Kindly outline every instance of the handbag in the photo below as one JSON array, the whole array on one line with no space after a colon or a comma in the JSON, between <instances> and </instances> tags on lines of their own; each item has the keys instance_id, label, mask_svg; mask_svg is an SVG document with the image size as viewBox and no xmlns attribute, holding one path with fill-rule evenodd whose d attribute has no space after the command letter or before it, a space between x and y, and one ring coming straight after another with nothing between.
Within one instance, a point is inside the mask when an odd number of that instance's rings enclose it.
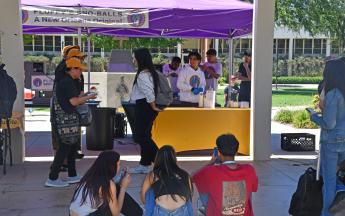
<instances>
[{"instance_id":1,"label":"handbag","mask_svg":"<svg viewBox=\"0 0 345 216\"><path fill-rule=\"evenodd\" d=\"M76 110L79 115L79 118L80 126L90 126L92 121L92 113L90 108L87 104L83 104L78 106L77 105Z\"/></svg>"}]
</instances>

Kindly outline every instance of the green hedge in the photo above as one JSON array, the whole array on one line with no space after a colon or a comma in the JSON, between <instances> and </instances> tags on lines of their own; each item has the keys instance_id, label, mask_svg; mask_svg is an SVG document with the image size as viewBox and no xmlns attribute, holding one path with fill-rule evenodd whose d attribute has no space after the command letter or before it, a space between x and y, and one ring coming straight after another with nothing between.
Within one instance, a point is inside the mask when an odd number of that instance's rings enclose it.
<instances>
[{"instance_id":1,"label":"green hedge","mask_svg":"<svg viewBox=\"0 0 345 216\"><path fill-rule=\"evenodd\" d=\"M285 124L292 124L294 128L298 128L315 129L319 127L315 124L315 123L310 120L310 116L308 112L304 110L298 110L294 111L288 110L282 110L278 112L274 118L274 120Z\"/></svg>"},{"instance_id":2,"label":"green hedge","mask_svg":"<svg viewBox=\"0 0 345 216\"><path fill-rule=\"evenodd\" d=\"M324 78L320 77L299 77L291 76L289 77L278 77L277 80L278 80L278 84L318 84ZM276 82L276 78L274 77L273 76L272 83L275 84Z\"/></svg>"}]
</instances>

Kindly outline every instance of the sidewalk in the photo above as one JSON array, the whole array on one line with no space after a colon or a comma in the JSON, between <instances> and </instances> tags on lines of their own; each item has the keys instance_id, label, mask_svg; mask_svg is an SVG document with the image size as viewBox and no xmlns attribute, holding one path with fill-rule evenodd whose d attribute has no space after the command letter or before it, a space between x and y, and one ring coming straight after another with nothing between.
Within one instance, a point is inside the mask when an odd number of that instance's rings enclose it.
<instances>
[{"instance_id":1,"label":"sidewalk","mask_svg":"<svg viewBox=\"0 0 345 216\"><path fill-rule=\"evenodd\" d=\"M49 118L49 113L34 112L31 116L27 116L26 127L26 135L27 141L26 149L27 159L32 161L27 161L22 165L17 165L9 168L6 176L0 175L0 215L13 216L57 216L68 215L68 206L74 190L75 185L68 188L59 189L47 188L43 186L47 177L53 154L51 148L51 140ZM259 191L253 194L253 207L256 216L287 216L290 201L292 194L296 189L297 182L299 177L307 167L314 165L315 160L281 159L273 159L269 161L257 162L253 163L257 171L259 178ZM121 145L115 143L114 149L121 154L122 166L128 166L132 167L138 165L139 147L136 145ZM273 154L279 157L283 157L291 153L284 152L280 150L280 132L287 132L300 131L287 126L272 122L272 144ZM207 162L199 157L193 155L186 161L179 160L179 164L190 173L195 172ZM88 158L76 163L79 174L83 174L89 168L98 152L87 151L84 144L84 152ZM133 175L131 184L128 192L139 202L139 192L145 175ZM198 196L196 188L193 197L194 210L196 208L196 200ZM305 153L294 153L292 155L306 157ZM318 134L318 130L312 130L311 132ZM311 153L308 155L315 155L315 153Z\"/></svg>"}]
</instances>

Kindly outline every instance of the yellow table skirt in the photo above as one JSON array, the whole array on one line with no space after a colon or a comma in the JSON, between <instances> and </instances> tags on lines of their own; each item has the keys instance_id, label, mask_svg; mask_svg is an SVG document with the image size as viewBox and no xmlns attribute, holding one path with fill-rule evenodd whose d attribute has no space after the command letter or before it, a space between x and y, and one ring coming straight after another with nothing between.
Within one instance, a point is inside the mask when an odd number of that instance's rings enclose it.
<instances>
[{"instance_id":1,"label":"yellow table skirt","mask_svg":"<svg viewBox=\"0 0 345 216\"><path fill-rule=\"evenodd\" d=\"M250 150L249 146L250 142L250 109L242 109L226 108L216 109L194 108L167 108L166 110L160 113L154 123L152 131L153 138L159 147L168 144L173 146L177 152L195 150L213 149L216 146L215 141L218 136L225 133L231 133L236 136L240 144L239 153L246 155L250 155Z\"/></svg>"}]
</instances>

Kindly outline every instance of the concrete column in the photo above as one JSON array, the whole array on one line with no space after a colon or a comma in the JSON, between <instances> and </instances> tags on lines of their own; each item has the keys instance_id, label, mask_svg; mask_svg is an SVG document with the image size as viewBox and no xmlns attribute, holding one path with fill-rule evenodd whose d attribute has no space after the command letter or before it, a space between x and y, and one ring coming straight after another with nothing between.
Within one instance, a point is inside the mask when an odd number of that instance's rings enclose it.
<instances>
[{"instance_id":1,"label":"concrete column","mask_svg":"<svg viewBox=\"0 0 345 216\"><path fill-rule=\"evenodd\" d=\"M182 44L181 43L177 43L177 56L181 58L182 60Z\"/></svg>"},{"instance_id":2,"label":"concrete column","mask_svg":"<svg viewBox=\"0 0 345 216\"><path fill-rule=\"evenodd\" d=\"M328 38L326 44L326 57L329 56L331 56L331 39Z\"/></svg>"},{"instance_id":3,"label":"concrete column","mask_svg":"<svg viewBox=\"0 0 345 216\"><path fill-rule=\"evenodd\" d=\"M269 47L273 47L274 19L274 12L275 0L256 0L254 4L253 33L253 52L252 81L251 118L251 135L250 139L251 143L251 154L254 160L269 160L272 151L271 142L271 115L272 93L272 49L266 49Z\"/></svg>"},{"instance_id":4,"label":"concrete column","mask_svg":"<svg viewBox=\"0 0 345 216\"><path fill-rule=\"evenodd\" d=\"M295 39L291 38L289 40L289 47L288 60L291 60L289 61L293 60L294 46L293 47L294 40ZM288 63L288 76L292 76L292 67L291 63Z\"/></svg>"},{"instance_id":5,"label":"concrete column","mask_svg":"<svg viewBox=\"0 0 345 216\"><path fill-rule=\"evenodd\" d=\"M293 58L293 50L294 52L293 47L294 47L293 44L294 40L295 39L291 38L289 40L289 60L292 60Z\"/></svg>"},{"instance_id":6,"label":"concrete column","mask_svg":"<svg viewBox=\"0 0 345 216\"><path fill-rule=\"evenodd\" d=\"M20 0L0 0L0 26L2 54L2 61L6 64L6 68L9 75L12 76L16 83L18 92L16 101L14 105L14 109L13 111L22 113L24 117L24 75L23 52L23 47L22 24L20 9ZM12 132L12 140L13 162L18 165L24 161L25 153L25 144L24 131L15 128ZM24 120L21 124L24 125Z\"/></svg>"},{"instance_id":7,"label":"concrete column","mask_svg":"<svg viewBox=\"0 0 345 216\"><path fill-rule=\"evenodd\" d=\"M214 42L214 48L217 52L217 58L219 55L219 39L215 39Z\"/></svg>"}]
</instances>

